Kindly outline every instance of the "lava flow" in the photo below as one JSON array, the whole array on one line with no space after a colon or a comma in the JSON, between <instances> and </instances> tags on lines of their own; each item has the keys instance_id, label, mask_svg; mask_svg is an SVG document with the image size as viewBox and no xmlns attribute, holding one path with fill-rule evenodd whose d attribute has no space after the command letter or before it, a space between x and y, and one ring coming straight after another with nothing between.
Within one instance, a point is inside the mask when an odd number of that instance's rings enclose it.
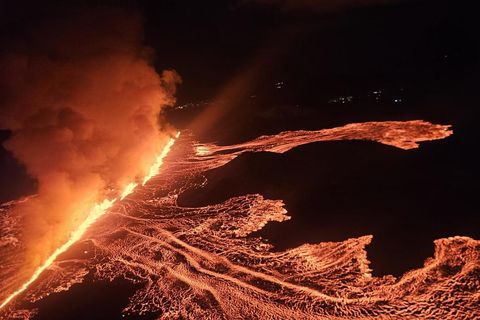
<instances>
[{"instance_id":1,"label":"lava flow","mask_svg":"<svg viewBox=\"0 0 480 320\"><path fill-rule=\"evenodd\" d=\"M352 123L343 127L314 131L293 131L281 133L230 146L197 143L191 134L182 134L167 157L161 159L163 172L110 209L109 213L85 231L75 250L56 259L42 276L22 294L22 300L11 304L2 316L17 319L33 319L37 311L42 314L42 304L52 294L68 299L72 285L88 287L87 274L92 280L107 283L122 279L131 282L133 293L122 310L123 316L146 316L157 319L403 319L475 319L480 317L478 305L480 254L480 241L465 237L455 237L435 240L435 254L419 269L409 271L400 278L389 276L379 278L372 276L365 248L373 238L369 235L338 242L307 244L283 251L275 251L270 244L251 234L272 221L282 222L290 219L281 199L265 199L261 194L250 194L234 197L221 203L198 207L181 207L176 200L186 190L201 188L207 183L204 173L224 165L246 152L269 152L282 153L306 143L335 140L370 140L406 150L418 147L417 142L447 138L452 132L448 126L432 124L424 121ZM1 207L0 230L5 230L9 240L0 244L3 252L16 245L18 229L10 209L14 202ZM6 285L5 272L0 272L0 292Z\"/></svg>"},{"instance_id":2,"label":"lava flow","mask_svg":"<svg viewBox=\"0 0 480 320\"><path fill-rule=\"evenodd\" d=\"M12 300L27 289L31 284L35 282L38 278L46 269L50 267L57 257L66 251L75 243L80 240L87 230L93 224L108 211L117 200L116 198L110 200L106 199L99 203L95 204L88 214L86 218L76 229L72 231L67 241L50 255L41 266L37 268L29 280L22 284L20 288L11 294L4 300L0 306L0 309L4 308ZM173 139L171 137L151 168L148 175L143 179L143 186L154 176L158 174L164 158L166 157L175 141L175 139L179 137L180 133L179 131ZM127 185L123 191L120 199L122 200L131 193L132 193L137 185L136 183L132 182Z\"/></svg>"}]
</instances>

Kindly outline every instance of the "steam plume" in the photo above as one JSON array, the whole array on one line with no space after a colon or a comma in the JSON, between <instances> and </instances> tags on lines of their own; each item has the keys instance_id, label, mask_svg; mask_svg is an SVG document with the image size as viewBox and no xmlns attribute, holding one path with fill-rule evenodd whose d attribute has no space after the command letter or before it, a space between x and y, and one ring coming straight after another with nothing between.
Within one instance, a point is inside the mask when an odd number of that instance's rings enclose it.
<instances>
[{"instance_id":1,"label":"steam plume","mask_svg":"<svg viewBox=\"0 0 480 320\"><path fill-rule=\"evenodd\" d=\"M165 71L160 75L156 73L150 62L152 53L150 49L142 45L142 24L139 16L119 10L96 8L95 12L83 9L77 10L74 15L52 17L48 24L40 24L27 34L28 41L12 47L11 51L0 56L0 66L3 78L0 82L0 101L4 110L0 116L0 128L12 130L13 135L4 145L20 161L25 164L29 174L38 180L38 195L15 208L22 214L26 224L25 237L27 248L26 271L36 267L53 251L84 218L93 204L103 198L117 196L113 191L122 189L126 183L144 175L165 143L168 129L161 125L160 112L163 107L172 104L176 84L180 82L179 76L173 71Z\"/></svg>"}]
</instances>

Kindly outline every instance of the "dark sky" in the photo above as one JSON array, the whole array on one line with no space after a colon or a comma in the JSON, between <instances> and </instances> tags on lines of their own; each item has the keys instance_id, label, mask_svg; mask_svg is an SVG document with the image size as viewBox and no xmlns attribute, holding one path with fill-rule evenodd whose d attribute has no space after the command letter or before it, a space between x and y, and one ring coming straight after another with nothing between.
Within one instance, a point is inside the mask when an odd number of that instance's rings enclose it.
<instances>
[{"instance_id":1,"label":"dark sky","mask_svg":"<svg viewBox=\"0 0 480 320\"><path fill-rule=\"evenodd\" d=\"M294 129L320 129L357 121L419 119L453 125L455 135L447 140L427 143L418 150L408 152L366 142L339 142L308 145L281 156L266 154L245 155L225 167L210 173L211 182L204 190L182 197L185 204L201 204L222 201L234 195L257 192L272 198L283 198L293 218L290 222L268 226L262 235L269 237L280 247L298 245L304 242L339 241L349 237L371 234L375 236L369 255L376 274L400 273L422 264L424 259L433 253L433 239L455 235L480 236L476 189L478 170L477 142L478 96L480 50L479 23L472 1L401 1L378 5L333 7L329 9L306 7L289 8L250 1L159 1L103 1L104 5L121 6L142 12L145 20L145 43L155 50L155 65L158 70L173 68L183 77L183 83L179 88L177 106L191 104L188 108L168 111L168 120L180 128L191 128L200 139L228 143L254 138L258 135ZM1 50L8 53L11 39L22 38L35 22L49 19L68 7L99 5L81 1L30 3L26 1L4 1L0 4ZM0 149L0 201L7 201L32 192L36 186L4 149ZM198 114L215 104L221 112L207 123L198 121ZM346 104L334 102L334 98L352 96ZM2 131L0 139L5 140L10 133ZM378 100L374 91L382 91Z\"/></svg>"}]
</instances>

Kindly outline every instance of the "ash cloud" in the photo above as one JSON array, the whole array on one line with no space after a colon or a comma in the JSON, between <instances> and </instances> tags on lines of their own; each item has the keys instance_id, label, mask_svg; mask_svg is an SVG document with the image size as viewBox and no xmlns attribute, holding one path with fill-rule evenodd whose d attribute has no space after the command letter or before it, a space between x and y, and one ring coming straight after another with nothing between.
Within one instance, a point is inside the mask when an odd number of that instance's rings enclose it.
<instances>
[{"instance_id":1,"label":"ash cloud","mask_svg":"<svg viewBox=\"0 0 480 320\"><path fill-rule=\"evenodd\" d=\"M27 169L28 173L38 181L38 194L16 208L26 221L25 237L27 249L26 268L35 268L57 247L65 241L72 229L82 221L95 202L116 196L112 190L120 190L126 183L144 175L165 143L169 130L160 117L163 108L174 103L175 88L181 78L173 71L165 71L159 75L151 65L152 50L142 44L143 31L141 16L122 10L109 8L77 9L54 14L45 22L36 24L22 35L24 40L11 43L8 50L0 54L0 68L2 75L0 82L0 101L2 105L0 128L12 130L12 137L3 144Z\"/></svg>"}]
</instances>

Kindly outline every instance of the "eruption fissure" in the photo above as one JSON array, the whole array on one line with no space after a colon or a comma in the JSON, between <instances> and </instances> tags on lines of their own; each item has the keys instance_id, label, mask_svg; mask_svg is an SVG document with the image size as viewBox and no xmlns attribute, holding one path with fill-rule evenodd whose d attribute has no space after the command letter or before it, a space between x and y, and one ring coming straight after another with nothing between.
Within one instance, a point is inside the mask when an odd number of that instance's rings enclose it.
<instances>
[{"instance_id":1,"label":"eruption fissure","mask_svg":"<svg viewBox=\"0 0 480 320\"><path fill-rule=\"evenodd\" d=\"M221 167L247 152L271 152L281 154L301 145L321 141L344 140L369 140L405 150L417 148L420 142L448 138L452 133L449 126L417 120L357 123L331 129L284 132L233 145L200 144L191 135L182 133L166 160L157 158L157 163L162 163L162 174L110 209L109 214L90 227L79 244L93 255L70 250L68 255L56 260L53 272L47 272L21 296L42 312L43 300L52 293L59 293L57 299L69 299L67 291L72 285L82 283L88 273L94 280L111 282L117 279L127 279L138 288L122 311L124 316L155 314L157 319L238 319L409 319L478 319L478 271L480 260L480 242L464 236L435 240L435 255L426 261L424 267L410 271L398 279L392 276L376 277L372 276L365 248L373 238L369 235L342 241L303 245L282 251L275 251L270 244L251 234L272 221L281 222L290 219L282 200L265 199L261 194L240 195L217 204L211 204L200 207L182 207L176 200L185 191L203 187L206 183L205 172ZM31 319L34 310L19 310L20 304L16 304L6 311L20 319Z\"/></svg>"},{"instance_id":2,"label":"eruption fissure","mask_svg":"<svg viewBox=\"0 0 480 320\"><path fill-rule=\"evenodd\" d=\"M144 184L157 173L173 142L166 134L170 129L162 117L162 111L175 103L175 89L181 79L174 70L165 70L158 74L152 63L152 49L144 45L142 19L140 15L120 8L79 6L73 12L66 8L49 13L49 19L35 20L17 37L11 38L8 52L0 53L0 86L2 110L0 114L0 130L10 130L11 136L2 144L25 168L28 175L35 179L38 185L35 197L14 205L10 214L19 221L16 236L16 246L2 246L0 252L0 307L4 306L33 283L54 260L80 238L89 227L115 203L131 194L138 185Z\"/></svg>"},{"instance_id":3,"label":"eruption fissure","mask_svg":"<svg viewBox=\"0 0 480 320\"><path fill-rule=\"evenodd\" d=\"M94 206L89 212L86 218L76 229L72 231L67 241L53 252L34 272L30 278L26 282L22 284L20 288L11 294L4 300L0 306L0 310L8 304L16 297L27 289L31 284L35 282L42 273L51 266L58 256L65 252L74 244L79 241L92 224L93 224L101 217L107 213L108 209L112 207L115 202L117 202L117 198L110 199L112 200L106 199L101 202L94 205ZM143 180L142 186L144 185L153 177L158 174L163 163L164 158L168 155L176 139L180 136L180 132L177 132L175 138L170 138L160 154L151 168L148 175ZM120 200L122 200L134 191L138 184L134 182L130 182L125 188L121 195Z\"/></svg>"},{"instance_id":4,"label":"eruption fissure","mask_svg":"<svg viewBox=\"0 0 480 320\"><path fill-rule=\"evenodd\" d=\"M142 185L143 187L153 176L157 175L163 163L164 159L169 152L176 138L180 137L180 132L177 132L175 139L173 138L170 139L165 147L157 158L155 162L151 167L148 173L143 180Z\"/></svg>"}]
</instances>

